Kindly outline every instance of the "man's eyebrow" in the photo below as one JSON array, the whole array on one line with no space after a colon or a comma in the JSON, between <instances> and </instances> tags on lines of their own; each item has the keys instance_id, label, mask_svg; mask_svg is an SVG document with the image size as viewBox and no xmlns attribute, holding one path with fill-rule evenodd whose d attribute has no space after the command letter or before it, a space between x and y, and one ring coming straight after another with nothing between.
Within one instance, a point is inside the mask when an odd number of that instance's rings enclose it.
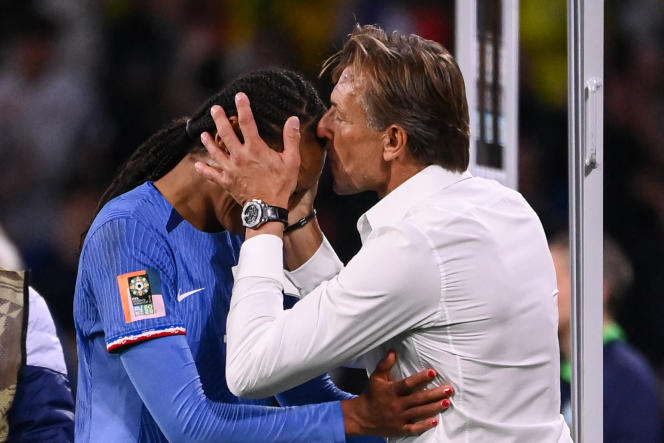
<instances>
[{"instance_id":1,"label":"man's eyebrow","mask_svg":"<svg viewBox=\"0 0 664 443\"><path fill-rule=\"evenodd\" d=\"M332 105L330 106L336 108L337 111L343 113L343 109L341 108L337 102L331 100L330 104Z\"/></svg>"}]
</instances>

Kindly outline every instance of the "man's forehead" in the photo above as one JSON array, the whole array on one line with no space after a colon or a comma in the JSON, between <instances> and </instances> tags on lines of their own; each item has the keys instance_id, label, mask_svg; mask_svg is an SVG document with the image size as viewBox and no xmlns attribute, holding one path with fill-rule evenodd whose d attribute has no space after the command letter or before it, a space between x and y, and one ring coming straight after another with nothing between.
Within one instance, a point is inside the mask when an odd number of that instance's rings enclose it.
<instances>
[{"instance_id":1,"label":"man's forehead","mask_svg":"<svg viewBox=\"0 0 664 443\"><path fill-rule=\"evenodd\" d=\"M360 77L356 75L354 70L352 66L347 66L342 72L336 85L335 85L333 93L335 92L342 94L356 94L358 89L358 82L360 79Z\"/></svg>"}]
</instances>

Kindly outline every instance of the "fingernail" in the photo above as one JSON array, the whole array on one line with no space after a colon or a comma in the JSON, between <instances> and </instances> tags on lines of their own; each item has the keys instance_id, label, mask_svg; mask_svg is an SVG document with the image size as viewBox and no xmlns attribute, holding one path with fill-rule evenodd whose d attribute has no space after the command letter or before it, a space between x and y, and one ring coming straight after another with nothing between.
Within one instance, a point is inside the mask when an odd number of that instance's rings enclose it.
<instances>
[{"instance_id":1,"label":"fingernail","mask_svg":"<svg viewBox=\"0 0 664 443\"><path fill-rule=\"evenodd\" d=\"M438 424L438 420L437 419L433 419L432 421L432 425L435 426L439 425Z\"/></svg>"},{"instance_id":2,"label":"fingernail","mask_svg":"<svg viewBox=\"0 0 664 443\"><path fill-rule=\"evenodd\" d=\"M211 109L211 115L213 116L218 113L221 109L222 108L218 105L213 105Z\"/></svg>"},{"instance_id":3,"label":"fingernail","mask_svg":"<svg viewBox=\"0 0 664 443\"><path fill-rule=\"evenodd\" d=\"M238 92L235 96L235 100L236 104L240 102L242 98L242 93Z\"/></svg>"},{"instance_id":4,"label":"fingernail","mask_svg":"<svg viewBox=\"0 0 664 443\"><path fill-rule=\"evenodd\" d=\"M434 370L430 370L428 371L428 375L430 378L434 378L436 376L436 372Z\"/></svg>"},{"instance_id":5,"label":"fingernail","mask_svg":"<svg viewBox=\"0 0 664 443\"><path fill-rule=\"evenodd\" d=\"M444 408L448 408L451 404L450 400L448 399L443 399L441 402L442 407Z\"/></svg>"},{"instance_id":6,"label":"fingernail","mask_svg":"<svg viewBox=\"0 0 664 443\"><path fill-rule=\"evenodd\" d=\"M298 117L296 115L293 123L293 127L295 131L299 131L300 127L300 121Z\"/></svg>"},{"instance_id":7,"label":"fingernail","mask_svg":"<svg viewBox=\"0 0 664 443\"><path fill-rule=\"evenodd\" d=\"M453 395L454 393L454 389L450 386L448 386L444 388L444 393L447 395Z\"/></svg>"},{"instance_id":8,"label":"fingernail","mask_svg":"<svg viewBox=\"0 0 664 443\"><path fill-rule=\"evenodd\" d=\"M195 162L194 167L196 171L200 172L202 167L201 163L199 162Z\"/></svg>"}]
</instances>

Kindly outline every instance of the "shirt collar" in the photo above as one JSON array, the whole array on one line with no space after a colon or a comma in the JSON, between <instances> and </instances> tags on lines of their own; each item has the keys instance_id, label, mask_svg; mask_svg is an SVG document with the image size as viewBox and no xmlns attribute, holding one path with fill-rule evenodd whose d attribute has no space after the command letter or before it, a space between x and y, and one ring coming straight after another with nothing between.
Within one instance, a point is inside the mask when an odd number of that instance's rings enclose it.
<instances>
[{"instance_id":1,"label":"shirt collar","mask_svg":"<svg viewBox=\"0 0 664 443\"><path fill-rule=\"evenodd\" d=\"M357 228L363 243L373 230L396 222L404 217L410 208L435 192L448 187L462 180L472 177L471 173L467 170L461 173L449 171L438 165L430 165L407 180L388 194L360 217L357 223Z\"/></svg>"}]
</instances>

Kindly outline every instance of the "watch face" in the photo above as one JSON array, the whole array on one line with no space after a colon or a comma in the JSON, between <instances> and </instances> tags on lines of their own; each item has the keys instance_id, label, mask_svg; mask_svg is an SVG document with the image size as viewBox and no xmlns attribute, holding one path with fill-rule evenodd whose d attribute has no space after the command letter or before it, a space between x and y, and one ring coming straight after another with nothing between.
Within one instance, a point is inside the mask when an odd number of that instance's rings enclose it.
<instances>
[{"instance_id":1,"label":"watch face","mask_svg":"<svg viewBox=\"0 0 664 443\"><path fill-rule=\"evenodd\" d=\"M243 225L250 228L254 227L259 224L261 217L261 212L262 212L258 203L252 201L245 204L242 213L242 217Z\"/></svg>"}]
</instances>

